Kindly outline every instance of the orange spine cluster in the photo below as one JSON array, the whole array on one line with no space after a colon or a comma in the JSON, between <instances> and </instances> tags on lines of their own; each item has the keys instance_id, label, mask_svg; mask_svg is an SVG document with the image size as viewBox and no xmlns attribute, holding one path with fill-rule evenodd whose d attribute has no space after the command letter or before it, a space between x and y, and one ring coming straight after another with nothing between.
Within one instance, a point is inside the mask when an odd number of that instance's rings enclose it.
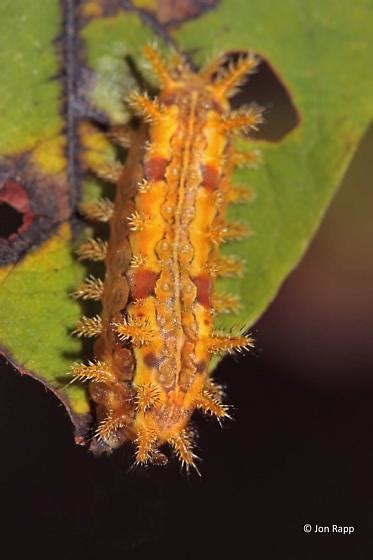
<instances>
[{"instance_id":1,"label":"orange spine cluster","mask_svg":"<svg viewBox=\"0 0 373 560\"><path fill-rule=\"evenodd\" d=\"M221 403L221 393L209 377L208 366L212 354L245 349L252 345L251 337L245 335L234 337L213 330L213 315L218 312L234 312L239 306L238 298L230 294L214 294L213 283L215 277L242 273L242 264L232 257L219 257L219 246L226 241L243 237L247 229L240 224L227 222L225 216L227 205L247 195L243 187L233 188L230 183L232 168L241 157L233 148L233 137L236 132L255 128L261 119L260 110L252 107L235 112L230 111L228 100L245 76L255 68L257 61L250 55L220 73L216 63L199 73L194 73L179 58L168 68L153 49L146 47L145 53L160 81L160 94L157 100L151 100L145 95L133 94L128 102L144 122L139 130L119 139L123 145L131 144L125 167L106 169L99 175L118 184L114 205L106 199L82 209L89 218L110 222L110 236L108 244L96 239L87 240L78 251L81 259L105 260L106 274L104 282L90 276L75 292L76 297L102 300L101 316L81 319L76 330L78 336L98 336L94 346L95 359L90 363L74 366L72 373L77 379L90 381L90 395L97 405L97 437L113 448L128 440L136 444L136 463L165 462L166 458L159 448L168 443L185 466L194 465L193 435L188 422L196 408L219 419L227 417L227 407Z\"/></svg>"}]
</instances>

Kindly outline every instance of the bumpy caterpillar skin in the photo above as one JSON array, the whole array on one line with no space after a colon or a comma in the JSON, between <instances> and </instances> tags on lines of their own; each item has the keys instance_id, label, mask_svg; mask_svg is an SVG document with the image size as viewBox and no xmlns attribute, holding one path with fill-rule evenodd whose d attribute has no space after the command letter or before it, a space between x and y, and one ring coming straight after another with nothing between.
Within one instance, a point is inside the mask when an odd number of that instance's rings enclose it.
<instances>
[{"instance_id":1,"label":"bumpy caterpillar skin","mask_svg":"<svg viewBox=\"0 0 373 560\"><path fill-rule=\"evenodd\" d=\"M256 66L257 60L251 56L241 59L236 65L219 72L220 60L198 73L194 73L178 58L169 69L153 49L146 47L145 52L160 82L160 96L154 102L145 95L133 94L128 102L142 119L141 128L122 137L122 145L132 144L124 168L105 169L100 176L118 183L114 206L106 199L83 209L89 217L110 222L110 238L108 244L89 239L80 250L80 258L105 259L106 273L104 283L91 277L77 289L76 297L102 299L101 317L82 318L76 330L79 336L98 336L94 346L95 361L73 367L72 373L77 379L90 381L90 394L97 407L98 426L96 436L113 449L128 441L136 443L136 463L164 463L168 460L158 449L168 442L185 466L195 466L192 446L193 434L187 424L196 408L222 419L227 415L227 407L221 403L221 391L211 381L208 370L211 354L249 348L253 342L249 336L234 337L213 331L213 319L216 312L234 312L238 303L234 296L213 294L214 277L239 273L243 267L233 258L219 257L219 245L225 241L242 237L246 229L239 224L227 224L224 217L227 205L245 195L244 188L233 188L229 183L234 164L255 160L255 155L237 154L233 146L234 133L255 128L261 119L260 111L253 107L237 112L230 111L228 100L239 84Z\"/></svg>"}]
</instances>

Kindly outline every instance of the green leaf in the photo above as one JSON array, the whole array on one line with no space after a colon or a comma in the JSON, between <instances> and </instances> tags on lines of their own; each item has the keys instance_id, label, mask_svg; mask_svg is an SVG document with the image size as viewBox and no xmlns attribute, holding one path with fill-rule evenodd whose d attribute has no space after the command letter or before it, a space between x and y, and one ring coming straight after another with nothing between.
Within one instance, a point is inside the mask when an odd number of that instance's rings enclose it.
<instances>
[{"instance_id":1,"label":"green leaf","mask_svg":"<svg viewBox=\"0 0 373 560\"><path fill-rule=\"evenodd\" d=\"M43 3L43 18L34 3L27 3L20 0L3 3L0 9L1 20L0 47L1 78L0 85L1 112L0 117L0 151L2 155L33 147L41 138L49 137L57 133L63 124L56 106L59 102L60 88L57 82L50 79L59 71L58 60L50 45L58 33L61 23L61 14L57 2Z\"/></svg>"},{"instance_id":2,"label":"green leaf","mask_svg":"<svg viewBox=\"0 0 373 560\"><path fill-rule=\"evenodd\" d=\"M22 215L37 221L16 241L0 240L0 253L4 252L0 274L0 344L5 355L22 371L33 375L58 393L74 417L75 424L89 411L87 399L82 387L69 385L66 373L74 360L82 360L82 346L70 333L81 314L80 306L68 296L87 272L73 255L74 242L70 218L77 196L78 158L88 157L79 143L88 142L89 150L100 158L114 158L114 152L87 127L87 115L94 112L116 124L124 123L129 117L121 98L137 84L133 67L127 63L130 57L140 75L150 79L142 64L141 47L155 39L164 47L164 39L171 34L173 41L200 66L218 52L251 50L265 58L287 89L300 117L299 125L277 142L255 141L248 146L261 149L263 161L256 170L236 170L233 182L249 183L256 195L250 203L232 206L230 216L248 223L253 233L247 240L227 246L223 252L237 255L246 262L246 274L243 278L219 281L219 289L241 295L242 307L240 314L223 316L218 323L226 327L252 325L269 304L285 277L300 259L348 165L372 115L371 31L373 7L371 1L357 0L353 6L346 0L322 2L222 0L212 9L199 17L173 27L154 24L158 14L145 18L142 10L128 12L114 7L103 14L99 3L89 2L73 13L63 14L69 3L34 1L30 7L22 0L14 0L1 6L0 43L3 62L0 83L0 132L1 178L19 181L21 193L14 204L29 202L32 207ZM83 197L92 198L102 189L100 183L91 180L83 183ZM75 22L75 38L62 24L68 17ZM46 223L35 217L44 200ZM152 9L153 3L145 3L146 9ZM69 152L63 148L71 141ZM68 89L75 85L75 95Z\"/></svg>"}]
</instances>

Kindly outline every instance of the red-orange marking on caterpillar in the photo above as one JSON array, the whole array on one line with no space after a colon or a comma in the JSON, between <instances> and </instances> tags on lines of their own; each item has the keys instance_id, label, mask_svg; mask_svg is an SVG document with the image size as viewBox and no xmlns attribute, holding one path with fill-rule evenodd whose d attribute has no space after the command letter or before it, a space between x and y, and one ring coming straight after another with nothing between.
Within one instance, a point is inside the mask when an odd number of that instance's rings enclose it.
<instances>
[{"instance_id":1,"label":"red-orange marking on caterpillar","mask_svg":"<svg viewBox=\"0 0 373 560\"><path fill-rule=\"evenodd\" d=\"M188 422L196 409L221 419L227 416L227 408L221 402L221 391L212 381L207 370L211 354L245 349L252 345L252 339L245 335L234 337L213 330L212 315L216 312L232 312L239 307L238 298L229 294L213 294L213 280L218 275L240 273L243 267L233 258L219 258L219 245L224 241L242 236L244 231L238 224L227 224L225 220L226 207L233 199L230 178L237 156L233 144L234 134L257 126L261 121L261 111L254 107L234 112L230 111L228 100L242 80L256 67L257 60L251 55L222 71L219 60L199 73L193 73L179 57L169 69L151 47L145 47L145 53L158 77L161 91L157 100L153 101L145 95L133 94L128 102L144 122L139 130L125 133L125 144L131 146L124 168L105 169L100 176L118 183L114 206L106 200L84 208L88 217L110 222L110 237L107 245L98 240L87 241L80 251L80 258L105 259L106 275L103 283L90 277L75 292L76 297L102 299L101 317L81 319L76 330L78 335L95 336L100 331L94 346L94 361L73 367L72 373L77 379L89 381L91 398L97 405L97 437L113 449L128 441L136 444L136 463L166 463L166 457L158 449L168 443L186 467L195 466L192 431Z\"/></svg>"}]
</instances>

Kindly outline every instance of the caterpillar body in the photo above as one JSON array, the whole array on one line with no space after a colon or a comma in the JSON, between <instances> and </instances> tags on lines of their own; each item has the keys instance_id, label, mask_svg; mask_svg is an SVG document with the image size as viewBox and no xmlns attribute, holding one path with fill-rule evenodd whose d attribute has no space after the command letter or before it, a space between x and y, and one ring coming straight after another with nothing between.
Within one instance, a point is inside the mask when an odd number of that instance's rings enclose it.
<instances>
[{"instance_id":1,"label":"caterpillar body","mask_svg":"<svg viewBox=\"0 0 373 560\"><path fill-rule=\"evenodd\" d=\"M101 316L80 319L76 329L78 336L98 336L94 346L94 359L86 364L74 365L71 373L76 379L89 381L90 396L95 403L98 423L96 437L113 449L128 441L135 444L135 463L167 463L167 457L160 448L168 443L185 466L195 466L193 435L189 420L196 409L221 419L227 416L227 406L221 403L221 391L208 374L211 354L247 349L253 344L248 335L233 336L213 330L214 314L221 312L235 312L239 303L235 296L214 293L213 281L218 276L240 273L243 265L235 258L219 256L219 246L223 242L244 237L246 230L240 223L227 223L225 216L227 206L245 196L245 187L232 187L230 181L234 164L255 161L256 153L240 153L234 149L234 134L255 128L261 121L261 110L253 106L237 111L229 110L229 97L257 64L257 59L250 54L224 70L220 58L198 73L193 72L183 60L175 55L172 64L166 64L150 46L143 49L159 81L160 95L153 101L146 94L132 93L128 102L142 121L140 128L119 138L123 145L131 144L125 166L102 170L101 175L117 184L115 203L104 199L83 208L88 218L110 221L109 243L90 238L79 249L80 258L105 261L106 272L104 281L90 277L74 292L78 298L102 300Z\"/></svg>"}]
</instances>

